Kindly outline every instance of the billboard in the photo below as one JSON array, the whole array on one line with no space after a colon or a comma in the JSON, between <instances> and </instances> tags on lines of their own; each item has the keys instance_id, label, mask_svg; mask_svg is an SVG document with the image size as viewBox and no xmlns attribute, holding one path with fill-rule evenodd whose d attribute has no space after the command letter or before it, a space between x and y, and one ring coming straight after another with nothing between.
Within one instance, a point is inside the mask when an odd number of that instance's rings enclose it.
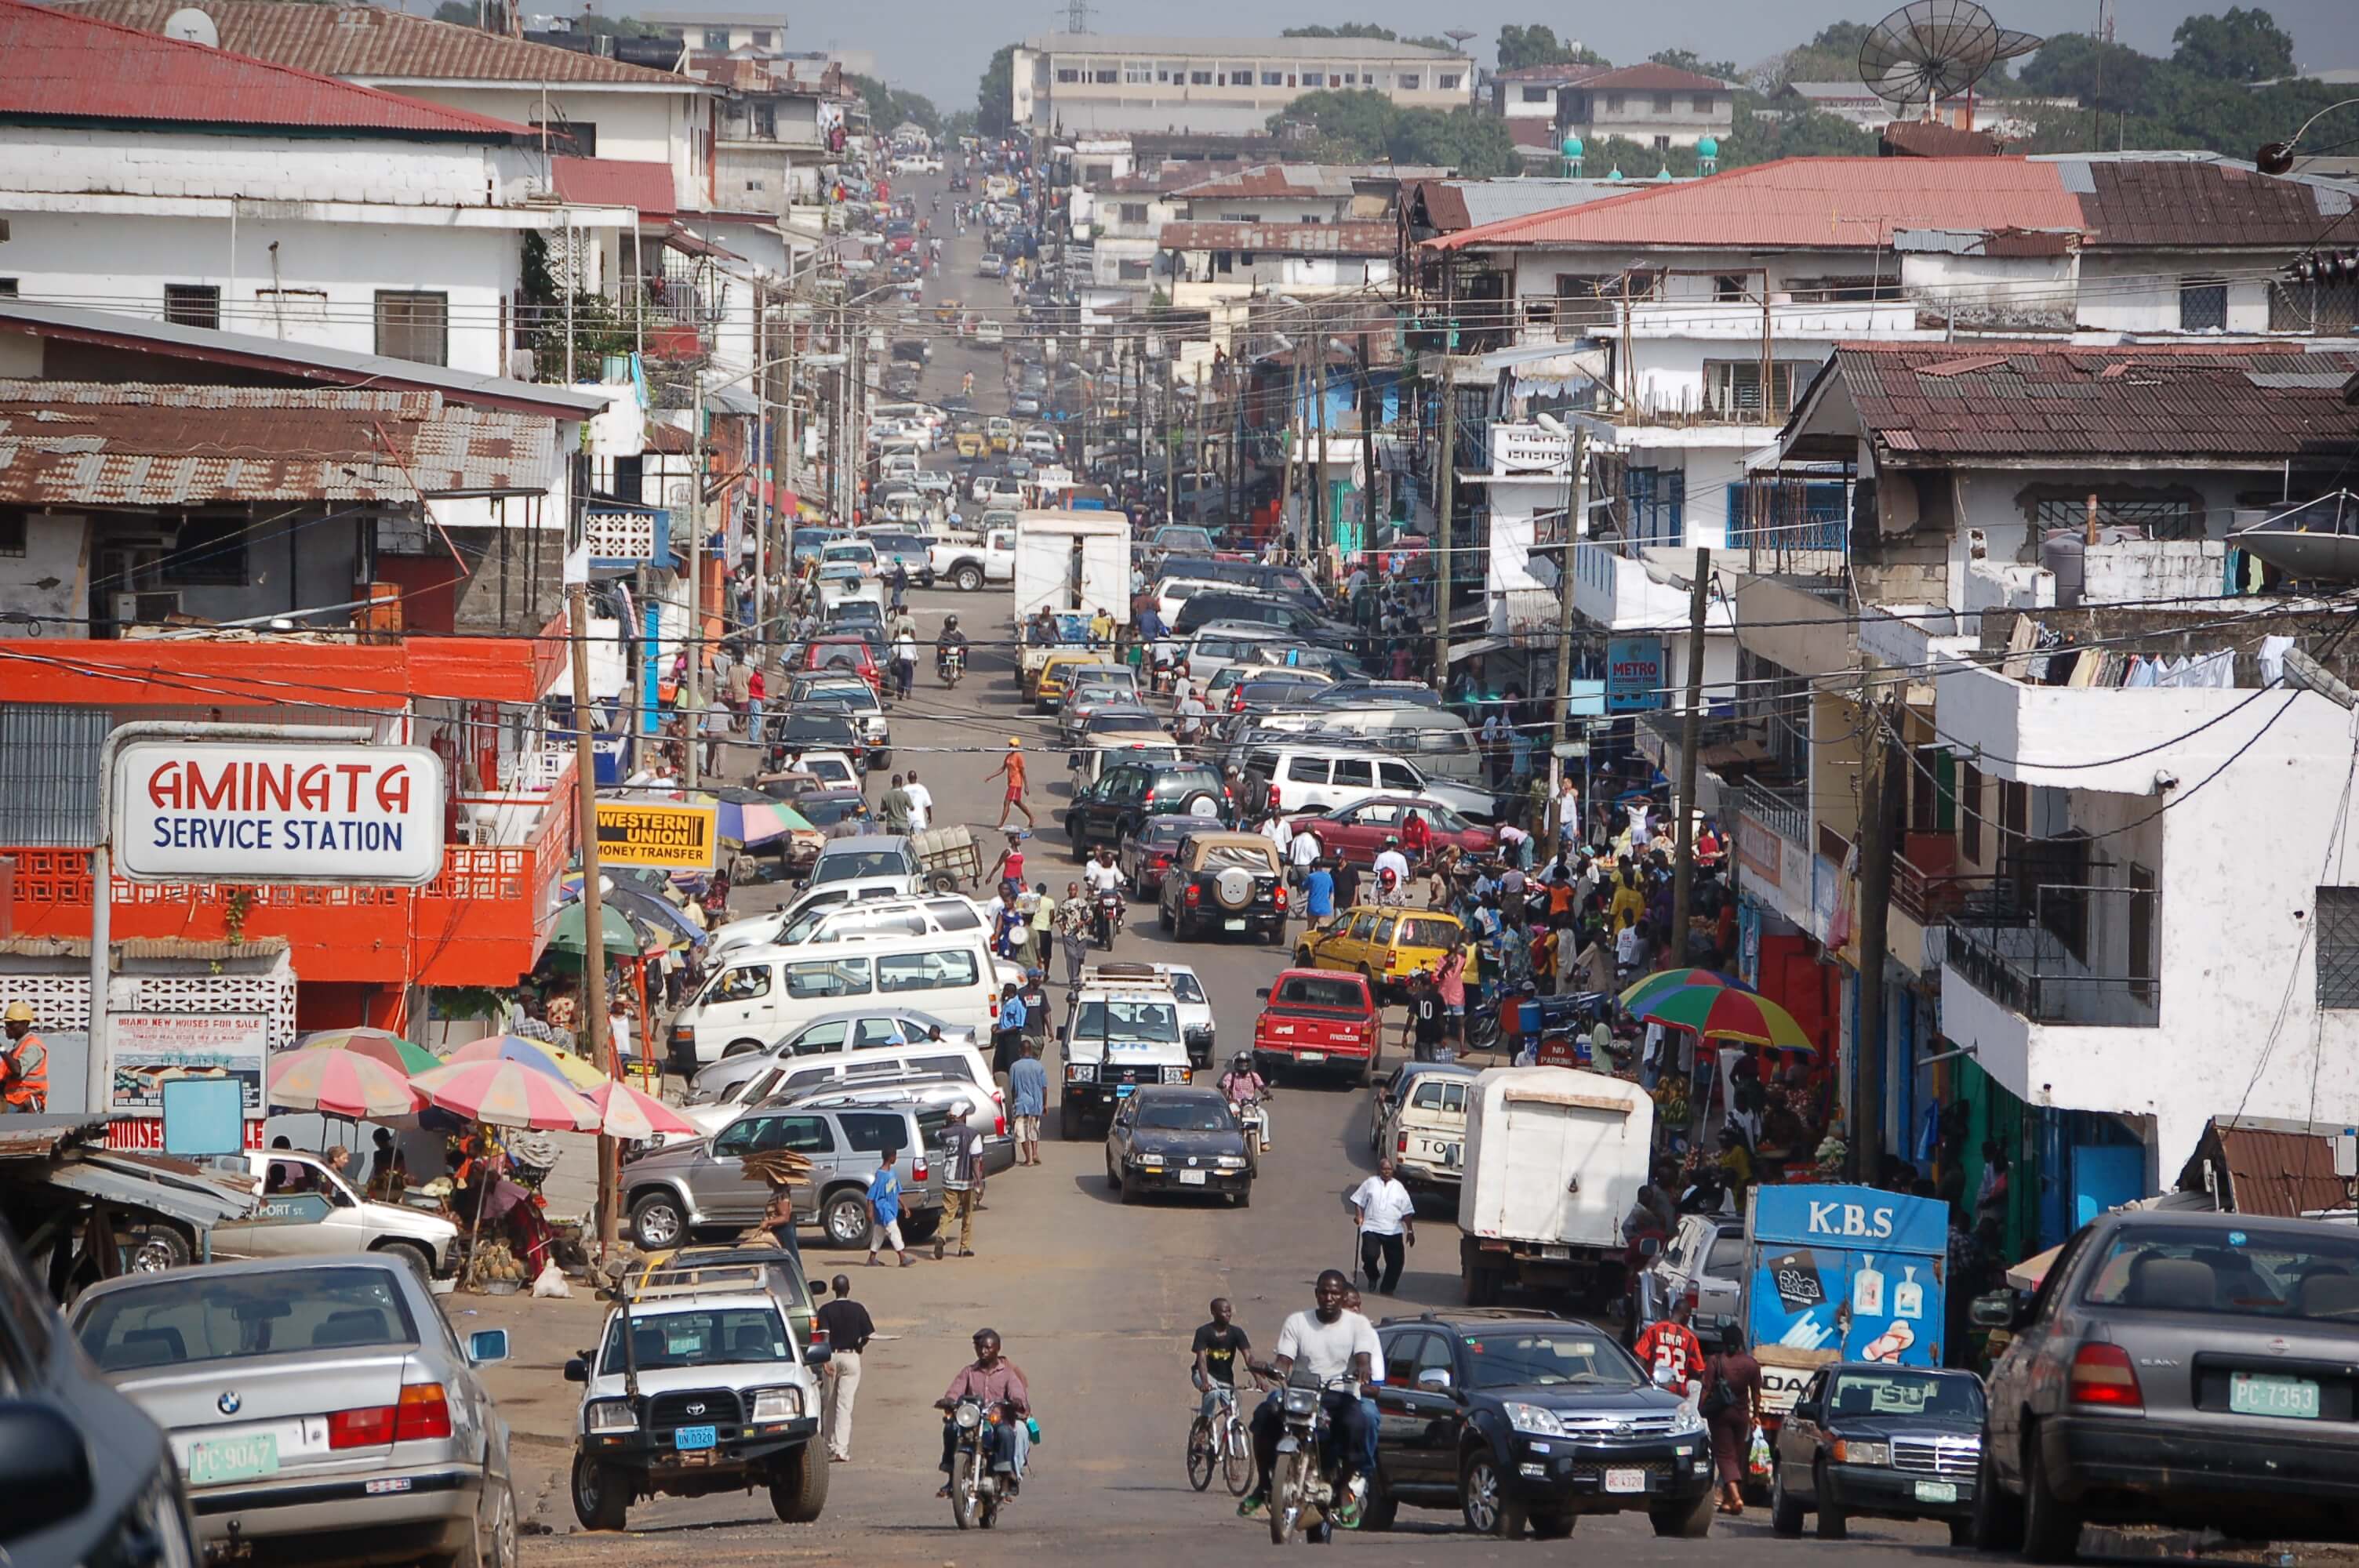
<instances>
[{"instance_id":1,"label":"billboard","mask_svg":"<svg viewBox=\"0 0 2359 1568\"><path fill-rule=\"evenodd\" d=\"M712 870L716 863L717 814L715 807L650 804L601 800L596 803L596 840L602 866L647 867L666 870Z\"/></svg>"},{"instance_id":2,"label":"billboard","mask_svg":"<svg viewBox=\"0 0 2359 1568\"><path fill-rule=\"evenodd\" d=\"M125 743L116 756L111 812L114 871L134 881L419 886L440 875L444 853L444 773L440 757L421 747L158 740Z\"/></svg>"},{"instance_id":3,"label":"billboard","mask_svg":"<svg viewBox=\"0 0 2359 1568\"><path fill-rule=\"evenodd\" d=\"M1858 1185L1759 1186L1753 1191L1748 1232L1747 1325L1756 1356L1765 1365L1797 1368L1838 1358L1919 1366L1941 1366L1949 1215L1945 1204Z\"/></svg>"},{"instance_id":4,"label":"billboard","mask_svg":"<svg viewBox=\"0 0 2359 1568\"><path fill-rule=\"evenodd\" d=\"M268 1048L270 1021L258 1015L111 1014L106 1029L108 1098L105 1113L110 1119L162 1119L166 1085L188 1080L236 1082L242 1089L245 1119L257 1123L266 1116L264 1077Z\"/></svg>"},{"instance_id":5,"label":"billboard","mask_svg":"<svg viewBox=\"0 0 2359 1568\"><path fill-rule=\"evenodd\" d=\"M1607 643L1606 711L1615 713L1652 710L1666 707L1667 661L1664 640L1658 637L1610 638Z\"/></svg>"}]
</instances>

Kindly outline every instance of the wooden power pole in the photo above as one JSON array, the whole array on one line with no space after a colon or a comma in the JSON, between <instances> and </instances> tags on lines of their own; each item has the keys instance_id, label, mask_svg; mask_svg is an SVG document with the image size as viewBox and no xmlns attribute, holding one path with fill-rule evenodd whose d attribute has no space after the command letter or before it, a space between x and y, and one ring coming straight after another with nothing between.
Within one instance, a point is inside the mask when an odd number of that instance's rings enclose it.
<instances>
[{"instance_id":1,"label":"wooden power pole","mask_svg":"<svg viewBox=\"0 0 2359 1568\"><path fill-rule=\"evenodd\" d=\"M1694 876L1694 822L1701 732L1705 632L1711 592L1711 551L1701 546L1697 551L1690 600L1688 658L1682 717L1679 785L1674 805L1676 854L1670 932L1664 936L1673 965L1684 964Z\"/></svg>"},{"instance_id":2,"label":"wooden power pole","mask_svg":"<svg viewBox=\"0 0 2359 1568\"><path fill-rule=\"evenodd\" d=\"M1454 443L1456 432L1454 382L1450 356L1442 356L1440 452L1436 478L1437 540L1437 568L1434 685L1436 692L1447 696L1451 656L1451 596L1452 571L1452 514L1454 504Z\"/></svg>"},{"instance_id":3,"label":"wooden power pole","mask_svg":"<svg viewBox=\"0 0 2359 1568\"><path fill-rule=\"evenodd\" d=\"M1854 1180L1872 1180L1883 1150L1886 1071L1885 985L1894 853L1906 793L1908 758L1896 741L1887 711L1863 690L1863 720L1870 741L1864 755L1860 807L1858 883L1858 1027L1854 1044L1855 1092L1853 1108L1856 1133L1851 1151Z\"/></svg>"},{"instance_id":4,"label":"wooden power pole","mask_svg":"<svg viewBox=\"0 0 2359 1568\"><path fill-rule=\"evenodd\" d=\"M606 1006L602 892L596 823L595 756L590 730L592 712L587 654L588 620L586 586L577 583L570 587L569 624L579 796L577 833L583 880L582 903L584 923L583 989L584 1027L594 1065L610 1078L617 1076ZM602 1264L613 1254L617 1239L617 1148L614 1140L602 1134L598 1141L598 1205Z\"/></svg>"}]
</instances>

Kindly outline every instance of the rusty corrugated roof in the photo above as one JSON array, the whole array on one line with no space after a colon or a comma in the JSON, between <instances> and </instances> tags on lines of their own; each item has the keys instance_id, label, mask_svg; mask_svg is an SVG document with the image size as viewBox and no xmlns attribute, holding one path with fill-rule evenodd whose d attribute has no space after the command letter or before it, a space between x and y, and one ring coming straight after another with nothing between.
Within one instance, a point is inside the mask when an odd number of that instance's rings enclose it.
<instances>
[{"instance_id":1,"label":"rusty corrugated roof","mask_svg":"<svg viewBox=\"0 0 2359 1568\"><path fill-rule=\"evenodd\" d=\"M2001 151L2001 140L1991 132L1962 129L1938 120L1890 121L1879 135L1882 150L1888 156L1917 157L1995 157Z\"/></svg>"},{"instance_id":2,"label":"rusty corrugated roof","mask_svg":"<svg viewBox=\"0 0 2359 1568\"><path fill-rule=\"evenodd\" d=\"M2325 1137L2309 1133L2214 1122L2209 1131L2216 1141L2229 1185L2223 1206L2239 1213L2291 1217L2318 1211L2342 1208L2350 1202L2346 1184L2334 1173L2332 1148Z\"/></svg>"},{"instance_id":3,"label":"rusty corrugated roof","mask_svg":"<svg viewBox=\"0 0 2359 1568\"><path fill-rule=\"evenodd\" d=\"M555 470L554 424L549 418L449 405L436 392L0 380L0 503L33 506L164 506L217 501L411 501L453 492L543 492Z\"/></svg>"},{"instance_id":4,"label":"rusty corrugated roof","mask_svg":"<svg viewBox=\"0 0 2359 1568\"><path fill-rule=\"evenodd\" d=\"M1312 255L1387 256L1393 254L1398 234L1395 223L1386 222L1321 223L1183 222L1165 223L1158 235L1159 249L1184 251L1234 250Z\"/></svg>"},{"instance_id":5,"label":"rusty corrugated roof","mask_svg":"<svg viewBox=\"0 0 2359 1568\"><path fill-rule=\"evenodd\" d=\"M672 168L666 163L558 157L550 159L553 184L559 198L572 203L635 208L643 222L669 219L677 211Z\"/></svg>"},{"instance_id":6,"label":"rusty corrugated roof","mask_svg":"<svg viewBox=\"0 0 2359 1568\"><path fill-rule=\"evenodd\" d=\"M2207 160L2100 157L2049 159L2077 194L2091 247L2169 245L2310 247L2350 213L2354 201L2347 187L2267 176L2242 164Z\"/></svg>"},{"instance_id":7,"label":"rusty corrugated roof","mask_svg":"<svg viewBox=\"0 0 2359 1568\"><path fill-rule=\"evenodd\" d=\"M1190 199L1221 200L1348 198L1353 194L1351 169L1342 167L1303 163L1277 163L1255 166L1180 187L1171 194Z\"/></svg>"}]
</instances>

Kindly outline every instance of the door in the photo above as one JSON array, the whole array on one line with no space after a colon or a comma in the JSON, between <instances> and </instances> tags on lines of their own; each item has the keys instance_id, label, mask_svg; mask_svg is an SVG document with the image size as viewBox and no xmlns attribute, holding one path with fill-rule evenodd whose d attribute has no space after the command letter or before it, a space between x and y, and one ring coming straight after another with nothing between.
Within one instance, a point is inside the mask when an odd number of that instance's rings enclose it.
<instances>
[{"instance_id":1,"label":"door","mask_svg":"<svg viewBox=\"0 0 2359 1568\"><path fill-rule=\"evenodd\" d=\"M1383 1358L1383 1382L1370 1390L1377 1403L1381 1469L1391 1485L1415 1487L1425 1483L1422 1420L1412 1396L1417 1368L1430 1335L1419 1328L1380 1334Z\"/></svg>"},{"instance_id":2,"label":"door","mask_svg":"<svg viewBox=\"0 0 2359 1568\"><path fill-rule=\"evenodd\" d=\"M1828 1378L1823 1370L1811 1377L1797 1398L1797 1411L1789 1414L1780 1426L1775 1446L1777 1462L1788 1495L1802 1498L1810 1498L1817 1451L1819 1428L1816 1422L1800 1419L1799 1408L1814 1403L1822 1409Z\"/></svg>"},{"instance_id":3,"label":"door","mask_svg":"<svg viewBox=\"0 0 2359 1568\"><path fill-rule=\"evenodd\" d=\"M728 1044L743 1038L766 1042L773 991L772 966L766 963L736 964L723 969L708 987L696 1010L696 1048L701 1058L717 1058Z\"/></svg>"},{"instance_id":4,"label":"door","mask_svg":"<svg viewBox=\"0 0 2359 1568\"><path fill-rule=\"evenodd\" d=\"M818 1198L834 1173L838 1144L828 1118L817 1113L771 1115L754 1141L752 1153L785 1152L803 1154L811 1162L810 1178L792 1188L799 1217L815 1215ZM769 1201L770 1188L762 1181L745 1179L741 1160L734 1190L717 1204L705 1207L709 1218L750 1224L760 1218Z\"/></svg>"},{"instance_id":5,"label":"door","mask_svg":"<svg viewBox=\"0 0 2359 1568\"><path fill-rule=\"evenodd\" d=\"M833 1021L811 1025L794 1037L792 1054L798 1057L837 1053L845 1049L850 1029L849 1022Z\"/></svg>"},{"instance_id":6,"label":"door","mask_svg":"<svg viewBox=\"0 0 2359 1568\"><path fill-rule=\"evenodd\" d=\"M1381 760L1376 766L1381 787L1386 791L1405 793L1421 793L1425 787L1425 779L1409 764Z\"/></svg>"},{"instance_id":7,"label":"door","mask_svg":"<svg viewBox=\"0 0 2359 1568\"><path fill-rule=\"evenodd\" d=\"M1375 766L1373 759L1343 758L1334 761L1332 778L1334 789L1333 798L1338 802L1358 798L1361 795L1374 791L1375 784Z\"/></svg>"},{"instance_id":8,"label":"door","mask_svg":"<svg viewBox=\"0 0 2359 1568\"><path fill-rule=\"evenodd\" d=\"M742 1160L773 1137L772 1123L778 1119L777 1113L756 1112L742 1117L714 1137L706 1153L696 1161L686 1173L686 1181L696 1207L709 1220L718 1220L742 1211L743 1194L756 1185L745 1180Z\"/></svg>"}]
</instances>

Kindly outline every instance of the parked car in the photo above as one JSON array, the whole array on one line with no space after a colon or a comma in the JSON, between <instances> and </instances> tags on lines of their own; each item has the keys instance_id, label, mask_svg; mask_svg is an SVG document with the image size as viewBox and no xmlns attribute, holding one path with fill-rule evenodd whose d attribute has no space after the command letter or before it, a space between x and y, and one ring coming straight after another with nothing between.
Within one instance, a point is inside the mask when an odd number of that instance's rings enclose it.
<instances>
[{"instance_id":1,"label":"parked car","mask_svg":"<svg viewBox=\"0 0 2359 1568\"><path fill-rule=\"evenodd\" d=\"M727 1051L721 1060L697 1070L686 1103L712 1101L775 1064L843 1052L895 1047L932 1051L931 1060L915 1063L928 1071L962 1072L972 1083L989 1084L990 1073L979 1055L969 1057L977 1045L974 1032L919 1010L886 1003L848 1009L810 1020L767 1044ZM941 1031L938 1044L931 1032Z\"/></svg>"},{"instance_id":2,"label":"parked car","mask_svg":"<svg viewBox=\"0 0 2359 1568\"><path fill-rule=\"evenodd\" d=\"M2035 1293L1995 1292L1973 1302L1973 1321L2014 1335L1990 1372L1974 1517L1974 1544L2047 1563L2071 1559L2083 1522L2172 1525L2259 1540L2359 1540L2359 1425L2354 1425L2353 1324L2359 1319L2359 1232L2350 1226L2249 1215L2149 1210L2112 1213L2082 1228L2061 1248Z\"/></svg>"},{"instance_id":3,"label":"parked car","mask_svg":"<svg viewBox=\"0 0 2359 1568\"><path fill-rule=\"evenodd\" d=\"M1814 1371L1777 1434L1771 1499L1771 1529L1780 1536L1799 1535L1805 1513L1815 1513L1820 1540L1843 1540L1851 1517L1945 1519L1952 1546L1970 1545L1985 1404L1982 1380L1972 1372L1938 1370L1870 1362L1844 1362Z\"/></svg>"},{"instance_id":4,"label":"parked car","mask_svg":"<svg viewBox=\"0 0 2359 1568\"><path fill-rule=\"evenodd\" d=\"M100 1281L75 1300L70 1321L82 1347L116 1390L141 1406L169 1435L208 1553L238 1550L318 1563L377 1563L424 1559L473 1564L515 1563L519 1517L509 1464L509 1430L476 1368L507 1357L506 1330L478 1329L461 1346L418 1271L390 1257L363 1255L227 1262Z\"/></svg>"},{"instance_id":5,"label":"parked car","mask_svg":"<svg viewBox=\"0 0 2359 1568\"><path fill-rule=\"evenodd\" d=\"M1339 912L1324 925L1308 929L1298 942L1294 961L1300 967L1351 971L1362 975L1381 1000L1401 993L1408 978L1419 970L1436 971L1444 954L1462 935L1463 925L1455 916L1435 910L1356 905Z\"/></svg>"},{"instance_id":6,"label":"parked car","mask_svg":"<svg viewBox=\"0 0 2359 1568\"><path fill-rule=\"evenodd\" d=\"M334 1254L376 1254L405 1262L427 1277L442 1278L456 1270L458 1226L440 1216L397 1204L374 1202L362 1197L320 1156L290 1150L252 1151L241 1155L259 1201L252 1217L221 1223L212 1229L212 1249L222 1258L277 1258ZM157 1269L185 1265L195 1257L193 1249L161 1257L154 1249L165 1244L155 1227L145 1232L136 1267ZM174 1233L184 1249L188 1238Z\"/></svg>"},{"instance_id":7,"label":"parked car","mask_svg":"<svg viewBox=\"0 0 2359 1568\"><path fill-rule=\"evenodd\" d=\"M1137 707L1141 701L1136 671L1125 665L1086 667L1070 677L1057 716L1060 738L1069 743L1083 733L1088 719L1103 708L1115 706Z\"/></svg>"},{"instance_id":8,"label":"parked car","mask_svg":"<svg viewBox=\"0 0 2359 1568\"><path fill-rule=\"evenodd\" d=\"M1465 1309L1385 1320L1378 1325L1385 1379L1372 1390L1378 1407L1378 1471L1363 1519L1363 1529L1389 1530L1402 1507L1458 1509L1471 1530L1513 1541L1528 1529L1540 1539L1563 1539L1583 1515L1644 1510L1658 1536L1700 1539L1709 1535L1716 1498L1711 1443L1703 1422L1680 1395L1654 1388L1646 1371L1605 1331L1591 1324L1531 1311Z\"/></svg>"},{"instance_id":9,"label":"parked car","mask_svg":"<svg viewBox=\"0 0 2359 1568\"><path fill-rule=\"evenodd\" d=\"M875 689L880 688L883 676L877 659L865 640L856 635L831 634L814 639L806 645L801 667L809 670L846 669L857 674Z\"/></svg>"},{"instance_id":10,"label":"parked car","mask_svg":"<svg viewBox=\"0 0 2359 1568\"><path fill-rule=\"evenodd\" d=\"M1201 1193L1225 1197L1233 1207L1249 1206L1256 1167L1253 1145L1217 1088L1190 1085L1147 1084L1126 1098L1113 1118L1105 1141L1106 1184L1128 1205L1147 1193Z\"/></svg>"},{"instance_id":11,"label":"parked car","mask_svg":"<svg viewBox=\"0 0 2359 1568\"><path fill-rule=\"evenodd\" d=\"M1194 818L1188 816L1166 816L1150 817L1136 832L1124 836L1116 847L1116 865L1124 871L1134 899L1158 897L1163 878L1188 836L1201 830Z\"/></svg>"},{"instance_id":12,"label":"parked car","mask_svg":"<svg viewBox=\"0 0 2359 1568\"><path fill-rule=\"evenodd\" d=\"M1377 1086L1370 1110L1370 1153L1394 1159L1397 1177L1414 1196L1430 1194L1455 1195L1461 1182L1470 1085L1477 1070L1462 1063L1409 1061Z\"/></svg>"},{"instance_id":13,"label":"parked car","mask_svg":"<svg viewBox=\"0 0 2359 1568\"><path fill-rule=\"evenodd\" d=\"M1066 824L1071 846L1079 858L1099 844L1117 845L1125 835L1136 835L1147 821L1158 816L1183 815L1205 829L1234 825L1234 804L1220 773L1206 763L1188 762L1124 762L1105 768L1095 784L1075 794L1067 811Z\"/></svg>"},{"instance_id":14,"label":"parked car","mask_svg":"<svg viewBox=\"0 0 2359 1568\"><path fill-rule=\"evenodd\" d=\"M903 1164L905 1237L912 1241L930 1238L940 1217L942 1199L938 1163L924 1157L933 1141L914 1108L887 1106L834 1112L760 1106L745 1112L708 1141L675 1143L627 1162L622 1170L623 1204L632 1240L644 1250L669 1248L707 1232L742 1230L760 1220L771 1195L767 1183L748 1177L744 1162L748 1155L776 1151L800 1153L811 1162L811 1178L792 1189L796 1222L819 1225L838 1248L864 1245L870 1228L864 1193L885 1149L911 1152Z\"/></svg>"},{"instance_id":15,"label":"parked car","mask_svg":"<svg viewBox=\"0 0 2359 1568\"><path fill-rule=\"evenodd\" d=\"M1370 795L1323 813L1295 818L1290 823L1293 833L1311 833L1327 857L1361 866L1371 866L1388 840L1398 839L1405 820L1411 813L1424 817L1435 848L1449 844L1472 856L1485 856L1496 847L1497 835L1495 829L1479 827L1434 799L1403 795Z\"/></svg>"},{"instance_id":16,"label":"parked car","mask_svg":"<svg viewBox=\"0 0 2359 1568\"><path fill-rule=\"evenodd\" d=\"M1276 734L1246 745L1240 759L1247 810L1277 809L1288 813L1327 812L1375 796L1427 800L1473 819L1488 819L1495 815L1495 798L1489 793L1429 775L1416 764L1364 743L1338 743L1335 738Z\"/></svg>"},{"instance_id":17,"label":"parked car","mask_svg":"<svg viewBox=\"0 0 2359 1568\"><path fill-rule=\"evenodd\" d=\"M1288 903L1282 866L1273 842L1260 834L1200 830L1181 841L1176 858L1160 881L1158 895L1158 925L1182 942L1213 930L1245 935L1253 940L1279 945L1285 942Z\"/></svg>"}]
</instances>

